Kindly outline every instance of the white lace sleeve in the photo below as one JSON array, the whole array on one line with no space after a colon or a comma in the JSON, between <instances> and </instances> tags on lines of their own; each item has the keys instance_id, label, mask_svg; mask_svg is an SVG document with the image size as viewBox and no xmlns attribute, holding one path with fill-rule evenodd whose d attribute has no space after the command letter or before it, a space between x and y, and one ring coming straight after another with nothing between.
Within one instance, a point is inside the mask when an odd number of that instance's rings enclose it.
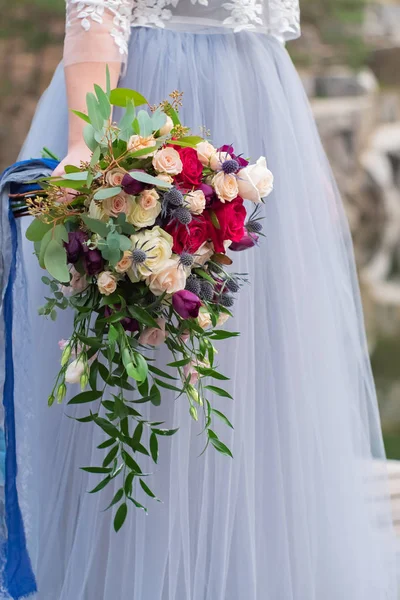
<instances>
[{"instance_id":1,"label":"white lace sleeve","mask_svg":"<svg viewBox=\"0 0 400 600\"><path fill-rule=\"evenodd\" d=\"M66 24L66 32L64 52L64 62L66 66L76 63L87 62L103 62L107 63L118 62L125 63L128 55L128 44L130 36L132 13L134 0L66 0L67 17Z\"/></svg>"}]
</instances>

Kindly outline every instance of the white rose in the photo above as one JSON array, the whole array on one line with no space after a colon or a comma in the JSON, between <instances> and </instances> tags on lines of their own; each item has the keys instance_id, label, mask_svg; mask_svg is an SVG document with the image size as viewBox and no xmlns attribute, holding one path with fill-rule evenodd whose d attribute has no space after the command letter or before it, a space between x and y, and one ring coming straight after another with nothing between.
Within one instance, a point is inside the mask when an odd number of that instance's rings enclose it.
<instances>
[{"instance_id":1,"label":"white rose","mask_svg":"<svg viewBox=\"0 0 400 600\"><path fill-rule=\"evenodd\" d=\"M216 154L217 150L211 143L205 140L196 145L196 149L198 158L200 162L201 162L203 166L210 166L210 160L212 156Z\"/></svg>"},{"instance_id":2,"label":"white rose","mask_svg":"<svg viewBox=\"0 0 400 600\"><path fill-rule=\"evenodd\" d=\"M159 272L149 276L146 281L147 284L154 295L159 296L163 294L163 293L172 294L184 289L186 284L186 273L177 259L172 258L167 261Z\"/></svg>"},{"instance_id":3,"label":"white rose","mask_svg":"<svg viewBox=\"0 0 400 600\"><path fill-rule=\"evenodd\" d=\"M203 190L194 190L187 195L185 199L186 204L192 214L198 215L202 213L206 206L206 200Z\"/></svg>"},{"instance_id":4,"label":"white rose","mask_svg":"<svg viewBox=\"0 0 400 600\"><path fill-rule=\"evenodd\" d=\"M200 309L199 315L198 315L197 319L198 323L202 329L207 329L211 326L212 322L210 313L208 311Z\"/></svg>"},{"instance_id":5,"label":"white rose","mask_svg":"<svg viewBox=\"0 0 400 600\"><path fill-rule=\"evenodd\" d=\"M129 140L127 145L127 149L132 152L136 152L143 149L148 148L152 148L150 147L156 146L157 143L155 139L152 135L147 137L143 137L138 135L133 135ZM150 156L154 155L155 150L141 157L140 158L144 159Z\"/></svg>"},{"instance_id":6,"label":"white rose","mask_svg":"<svg viewBox=\"0 0 400 600\"><path fill-rule=\"evenodd\" d=\"M215 175L213 179L213 185L218 196L221 202L230 202L238 196L239 192L238 182L237 177L233 174L226 174L222 171L221 171Z\"/></svg>"},{"instance_id":7,"label":"white rose","mask_svg":"<svg viewBox=\"0 0 400 600\"><path fill-rule=\"evenodd\" d=\"M174 126L174 124L170 116L168 114L166 122L160 130L160 136L167 136L172 130Z\"/></svg>"},{"instance_id":8,"label":"white rose","mask_svg":"<svg viewBox=\"0 0 400 600\"><path fill-rule=\"evenodd\" d=\"M231 155L225 152L217 152L211 156L209 165L212 170L217 171L221 169L224 162L231 159Z\"/></svg>"},{"instance_id":9,"label":"white rose","mask_svg":"<svg viewBox=\"0 0 400 600\"><path fill-rule=\"evenodd\" d=\"M164 189L168 189L173 182L173 177L169 175L163 173L161 174L157 174L157 179L163 181L167 185L163 186L162 184L157 184L157 188Z\"/></svg>"},{"instance_id":10,"label":"white rose","mask_svg":"<svg viewBox=\"0 0 400 600\"><path fill-rule=\"evenodd\" d=\"M270 170L268 169L265 157L260 157L256 163L257 164L249 165L238 172L238 184L240 196L246 200L249 200L255 203L259 203L261 199L269 195L273 189L274 177Z\"/></svg>"},{"instance_id":11,"label":"white rose","mask_svg":"<svg viewBox=\"0 0 400 600\"><path fill-rule=\"evenodd\" d=\"M137 227L140 228L148 227L154 225L156 219L161 211L161 203L157 201L152 208L143 208L139 197L133 202L127 217L127 221Z\"/></svg>"},{"instance_id":12,"label":"white rose","mask_svg":"<svg viewBox=\"0 0 400 600\"><path fill-rule=\"evenodd\" d=\"M98 275L97 282L98 288L101 294L106 295L110 295L115 291L117 286L117 282L115 276L109 271L104 271Z\"/></svg>"},{"instance_id":13,"label":"white rose","mask_svg":"<svg viewBox=\"0 0 400 600\"><path fill-rule=\"evenodd\" d=\"M86 369L86 364L82 357L75 360L70 363L67 368L65 375L65 379L66 383L74 384L75 383L79 383L82 375L83 375Z\"/></svg>"},{"instance_id":14,"label":"white rose","mask_svg":"<svg viewBox=\"0 0 400 600\"><path fill-rule=\"evenodd\" d=\"M91 218L105 222L109 220L109 218L106 214L103 208L102 203L97 203L96 201L92 200L91 201L89 207L88 214Z\"/></svg>"},{"instance_id":15,"label":"white rose","mask_svg":"<svg viewBox=\"0 0 400 600\"><path fill-rule=\"evenodd\" d=\"M129 270L128 275L133 283L140 279L145 278L160 271L172 255L173 237L161 228L157 226L150 230L146 230L138 233L131 236L131 240L134 247L141 249L149 255L145 262Z\"/></svg>"},{"instance_id":16,"label":"white rose","mask_svg":"<svg viewBox=\"0 0 400 600\"><path fill-rule=\"evenodd\" d=\"M172 147L166 147L158 151L153 158L153 165L157 173L164 173L170 175L176 175L182 172L183 166L179 153Z\"/></svg>"}]
</instances>

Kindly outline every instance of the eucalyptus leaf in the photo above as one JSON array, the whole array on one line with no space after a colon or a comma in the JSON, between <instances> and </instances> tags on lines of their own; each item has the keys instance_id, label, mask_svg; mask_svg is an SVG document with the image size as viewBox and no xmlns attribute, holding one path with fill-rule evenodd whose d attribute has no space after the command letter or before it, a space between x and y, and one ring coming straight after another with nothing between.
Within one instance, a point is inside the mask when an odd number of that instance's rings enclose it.
<instances>
[{"instance_id":1,"label":"eucalyptus leaf","mask_svg":"<svg viewBox=\"0 0 400 600\"><path fill-rule=\"evenodd\" d=\"M83 214L82 219L85 224L89 229L95 233L99 234L102 238L106 238L108 234L109 229L107 226L107 224Z\"/></svg>"},{"instance_id":2,"label":"eucalyptus leaf","mask_svg":"<svg viewBox=\"0 0 400 600\"><path fill-rule=\"evenodd\" d=\"M84 128L83 133L84 140L89 149L90 149L93 153L98 146L98 145L95 138L95 131L92 125L91 124L87 124Z\"/></svg>"},{"instance_id":3,"label":"eucalyptus leaf","mask_svg":"<svg viewBox=\"0 0 400 600\"><path fill-rule=\"evenodd\" d=\"M104 124L104 118L101 113L99 104L96 97L93 93L88 93L86 96L86 100L89 118L94 129L96 132L102 131Z\"/></svg>"},{"instance_id":4,"label":"eucalyptus leaf","mask_svg":"<svg viewBox=\"0 0 400 600\"><path fill-rule=\"evenodd\" d=\"M152 176L147 173L143 171L131 171L130 174L132 178L143 183L145 183L161 187L167 189L171 188L171 185L162 180Z\"/></svg>"},{"instance_id":5,"label":"eucalyptus leaf","mask_svg":"<svg viewBox=\"0 0 400 600\"><path fill-rule=\"evenodd\" d=\"M80 171L78 172L72 172L67 174L62 178L71 181L86 181L88 175L88 171Z\"/></svg>"},{"instance_id":6,"label":"eucalyptus leaf","mask_svg":"<svg viewBox=\"0 0 400 600\"><path fill-rule=\"evenodd\" d=\"M141 105L148 104L146 98L139 93L133 90L125 88L117 88L112 90L110 94L110 101L112 105L117 106L126 107L128 103L133 102L136 107Z\"/></svg>"},{"instance_id":7,"label":"eucalyptus leaf","mask_svg":"<svg viewBox=\"0 0 400 600\"><path fill-rule=\"evenodd\" d=\"M115 196L119 194L122 190L123 189L119 186L115 186L117 187L103 188L99 189L95 194L93 197L96 200L104 200Z\"/></svg>"},{"instance_id":8,"label":"eucalyptus leaf","mask_svg":"<svg viewBox=\"0 0 400 600\"><path fill-rule=\"evenodd\" d=\"M27 239L32 242L37 242L41 241L46 233L52 228L52 224L47 224L36 218L30 223L27 229L25 234Z\"/></svg>"},{"instance_id":9,"label":"eucalyptus leaf","mask_svg":"<svg viewBox=\"0 0 400 600\"><path fill-rule=\"evenodd\" d=\"M66 250L59 242L54 239L51 239L46 247L44 255L44 265L47 271L57 280L62 283L69 283L70 279L70 273L67 264L67 255Z\"/></svg>"},{"instance_id":10,"label":"eucalyptus leaf","mask_svg":"<svg viewBox=\"0 0 400 600\"><path fill-rule=\"evenodd\" d=\"M111 105L109 99L106 94L103 90L99 85L95 84L94 87L98 101L100 113L104 120L109 120L111 115Z\"/></svg>"}]
</instances>

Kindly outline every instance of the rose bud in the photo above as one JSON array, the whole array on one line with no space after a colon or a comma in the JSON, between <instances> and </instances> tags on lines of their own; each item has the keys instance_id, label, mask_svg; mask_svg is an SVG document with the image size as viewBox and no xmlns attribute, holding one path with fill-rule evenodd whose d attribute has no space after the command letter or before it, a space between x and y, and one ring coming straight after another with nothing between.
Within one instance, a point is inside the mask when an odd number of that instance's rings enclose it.
<instances>
[{"instance_id":1,"label":"rose bud","mask_svg":"<svg viewBox=\"0 0 400 600\"><path fill-rule=\"evenodd\" d=\"M68 232L68 242L64 243L67 254L67 259L68 263L76 263L79 259L81 254L84 249L83 245L88 239L88 235L80 230Z\"/></svg>"},{"instance_id":2,"label":"rose bud","mask_svg":"<svg viewBox=\"0 0 400 600\"><path fill-rule=\"evenodd\" d=\"M239 242L234 242L230 245L229 249L235 251L242 251L253 247L258 244L259 237L257 234L246 232L245 234Z\"/></svg>"},{"instance_id":3,"label":"rose bud","mask_svg":"<svg viewBox=\"0 0 400 600\"><path fill-rule=\"evenodd\" d=\"M123 189L125 193L135 196L139 194L146 188L145 184L133 178L130 174L126 174L123 179L121 184Z\"/></svg>"},{"instance_id":4,"label":"rose bud","mask_svg":"<svg viewBox=\"0 0 400 600\"><path fill-rule=\"evenodd\" d=\"M187 319L191 317L195 318L199 315L199 310L202 304L198 296L197 296L188 290L181 290L172 295L172 300L173 308L182 318Z\"/></svg>"},{"instance_id":5,"label":"rose bud","mask_svg":"<svg viewBox=\"0 0 400 600\"><path fill-rule=\"evenodd\" d=\"M88 249L85 253L83 258L84 268L88 276L92 276L100 273L104 268L104 261L101 254L99 250L96 249L92 250Z\"/></svg>"},{"instance_id":6,"label":"rose bud","mask_svg":"<svg viewBox=\"0 0 400 600\"><path fill-rule=\"evenodd\" d=\"M216 193L214 189L214 188L207 184L203 183L202 183L196 187L196 190L199 190L203 192L206 199L206 206L209 207L216 201L218 200Z\"/></svg>"}]
</instances>

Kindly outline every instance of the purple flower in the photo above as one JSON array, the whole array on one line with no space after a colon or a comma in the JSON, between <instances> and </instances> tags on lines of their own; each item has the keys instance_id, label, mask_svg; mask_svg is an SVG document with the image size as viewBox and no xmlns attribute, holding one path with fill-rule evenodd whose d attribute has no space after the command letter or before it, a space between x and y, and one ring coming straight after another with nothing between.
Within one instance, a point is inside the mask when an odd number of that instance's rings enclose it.
<instances>
[{"instance_id":1,"label":"purple flower","mask_svg":"<svg viewBox=\"0 0 400 600\"><path fill-rule=\"evenodd\" d=\"M139 324L137 320L129 317L124 317L121 321L122 326L126 331L133 332L139 331ZM104 314L106 318L110 317L114 312L118 312L121 308L120 303L114 306L115 310L114 311L107 305L105 308Z\"/></svg>"},{"instance_id":2,"label":"purple flower","mask_svg":"<svg viewBox=\"0 0 400 600\"><path fill-rule=\"evenodd\" d=\"M258 244L259 236L254 233L250 233L246 231L245 235L242 238L239 242L234 242L229 246L229 250L236 251L242 251L253 247Z\"/></svg>"},{"instance_id":3,"label":"purple flower","mask_svg":"<svg viewBox=\"0 0 400 600\"><path fill-rule=\"evenodd\" d=\"M133 178L130 174L126 174L122 181L122 187L125 192L130 195L137 195L145 189L145 184Z\"/></svg>"},{"instance_id":4,"label":"purple flower","mask_svg":"<svg viewBox=\"0 0 400 600\"><path fill-rule=\"evenodd\" d=\"M67 261L74 264L78 261L81 255L87 247L85 243L88 239L88 235L80 230L68 232L68 242L64 243L67 253Z\"/></svg>"},{"instance_id":5,"label":"purple flower","mask_svg":"<svg viewBox=\"0 0 400 600\"><path fill-rule=\"evenodd\" d=\"M202 183L196 187L196 190L200 190L204 193L206 200L206 204L207 208L211 206L215 201L218 201L218 198L215 192L214 188L207 184L203 183Z\"/></svg>"},{"instance_id":6,"label":"purple flower","mask_svg":"<svg viewBox=\"0 0 400 600\"><path fill-rule=\"evenodd\" d=\"M91 250L86 246L84 252L83 260L84 268L87 274L91 276L98 274L104 269L104 261L102 256L99 250L95 249Z\"/></svg>"},{"instance_id":7,"label":"purple flower","mask_svg":"<svg viewBox=\"0 0 400 600\"><path fill-rule=\"evenodd\" d=\"M199 315L199 310L202 304L198 296L191 292L187 290L182 290L173 294L172 299L173 308L182 318L187 319L191 317L195 318Z\"/></svg>"},{"instance_id":8,"label":"purple flower","mask_svg":"<svg viewBox=\"0 0 400 600\"><path fill-rule=\"evenodd\" d=\"M223 152L228 153L231 157L233 159L237 161L242 168L248 166L249 162L240 156L235 155L233 146L231 145L224 145L219 148L218 147L218 152Z\"/></svg>"}]
</instances>

